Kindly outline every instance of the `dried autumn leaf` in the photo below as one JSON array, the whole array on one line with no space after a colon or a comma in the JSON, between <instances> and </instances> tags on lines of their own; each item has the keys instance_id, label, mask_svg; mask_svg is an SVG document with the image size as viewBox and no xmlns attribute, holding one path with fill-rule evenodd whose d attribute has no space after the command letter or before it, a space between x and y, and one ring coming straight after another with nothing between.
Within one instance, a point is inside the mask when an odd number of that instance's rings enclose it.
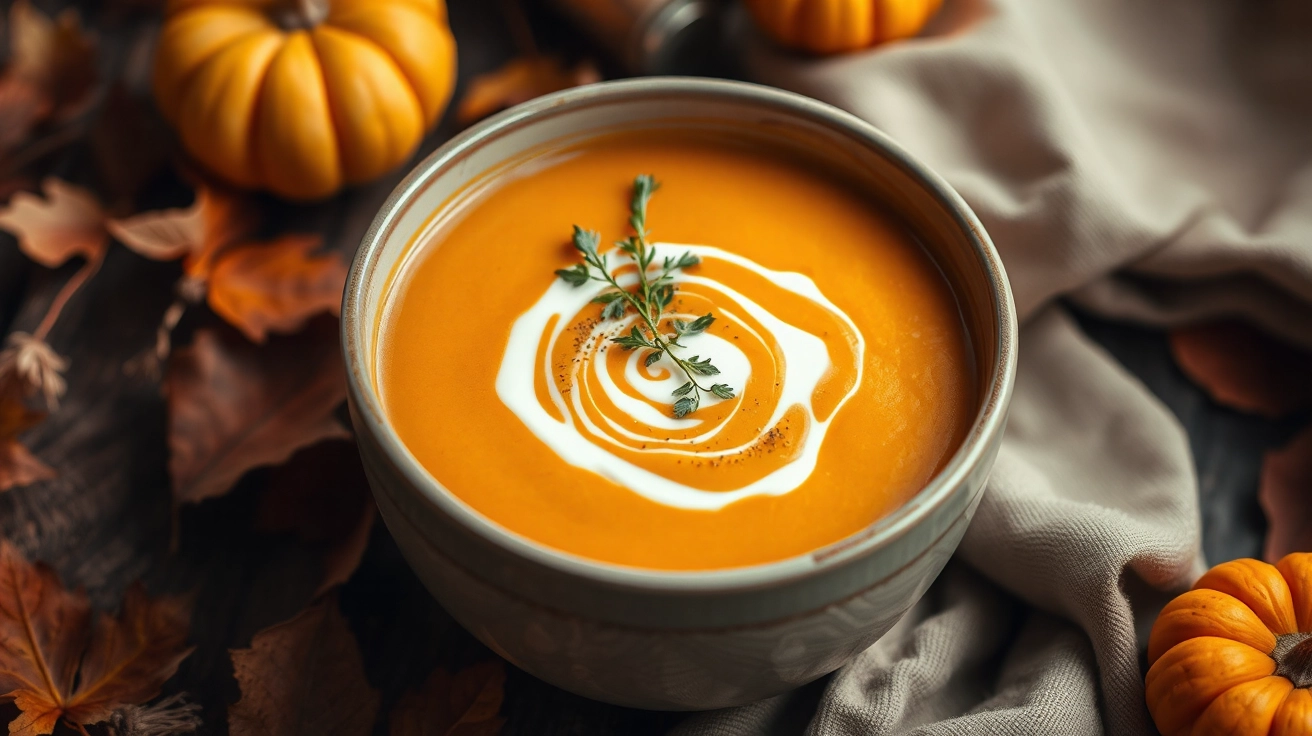
<instances>
[{"instance_id":1,"label":"dried autumn leaf","mask_svg":"<svg viewBox=\"0 0 1312 736\"><path fill-rule=\"evenodd\" d=\"M90 91L96 78L95 41L82 29L79 15L75 9L67 9L54 20L33 7L29 0L16 0L9 10L11 59L4 75L33 82L49 101L56 113L68 114L78 107Z\"/></svg>"},{"instance_id":2,"label":"dried autumn leaf","mask_svg":"<svg viewBox=\"0 0 1312 736\"><path fill-rule=\"evenodd\" d=\"M105 216L97 199L91 192L51 176L41 183L46 199L24 192L15 193L7 206L0 209L0 227L17 236L19 249L32 260L48 268L57 268L76 255L91 261L102 256L107 245Z\"/></svg>"},{"instance_id":3,"label":"dried autumn leaf","mask_svg":"<svg viewBox=\"0 0 1312 736\"><path fill-rule=\"evenodd\" d=\"M172 598L149 599L139 585L129 588L117 619L101 613L93 622L85 594L65 590L52 570L43 565L31 565L6 541L0 541L0 690L16 704L21 714L9 725L10 736L41 736L52 733L59 720L82 725L104 721L125 705L138 704L152 699L192 650L185 647L190 615L188 603Z\"/></svg>"},{"instance_id":4,"label":"dried autumn leaf","mask_svg":"<svg viewBox=\"0 0 1312 736\"><path fill-rule=\"evenodd\" d=\"M0 152L7 151L25 140L36 123L47 115L50 108L49 103L36 84L29 80L13 77L0 78Z\"/></svg>"},{"instance_id":5,"label":"dried autumn leaf","mask_svg":"<svg viewBox=\"0 0 1312 736\"><path fill-rule=\"evenodd\" d=\"M1243 322L1223 321L1194 324L1173 330L1170 335L1171 351L1181 369L1219 403L1244 411L1270 417L1277 417L1312 407L1312 353L1296 349Z\"/></svg>"},{"instance_id":6,"label":"dried autumn leaf","mask_svg":"<svg viewBox=\"0 0 1312 736\"><path fill-rule=\"evenodd\" d=\"M1274 562L1290 552L1312 550L1312 506L1308 503L1312 495L1312 426L1308 426L1282 449L1265 454L1260 483L1259 500L1268 520L1268 528L1264 551L1264 558Z\"/></svg>"},{"instance_id":7,"label":"dried autumn leaf","mask_svg":"<svg viewBox=\"0 0 1312 736\"><path fill-rule=\"evenodd\" d=\"M89 724L107 720L121 705L145 703L157 696L161 687L193 650L186 646L190 620L190 604L183 599L166 597L152 600L148 598L142 586L138 584L128 588L118 617L98 616L88 648L82 656L77 686L65 707L66 717L78 723Z\"/></svg>"},{"instance_id":8,"label":"dried autumn leaf","mask_svg":"<svg viewBox=\"0 0 1312 736\"><path fill-rule=\"evenodd\" d=\"M475 664L460 671L454 676L442 669L436 669L419 689L405 694L396 704L390 716L390 736L495 736L501 732L505 719L499 716L504 698L505 669L500 659Z\"/></svg>"},{"instance_id":9,"label":"dried autumn leaf","mask_svg":"<svg viewBox=\"0 0 1312 736\"><path fill-rule=\"evenodd\" d=\"M203 239L205 216L202 199L198 194L196 203L187 208L175 208L145 212L126 218L108 220L105 226L114 238L138 254L151 260L164 261L176 260L191 252Z\"/></svg>"},{"instance_id":10,"label":"dried autumn leaf","mask_svg":"<svg viewBox=\"0 0 1312 736\"><path fill-rule=\"evenodd\" d=\"M0 492L56 477L55 471L35 457L18 439L19 435L42 421L46 413L28 409L25 400L26 390L15 372L0 373Z\"/></svg>"},{"instance_id":11,"label":"dried autumn leaf","mask_svg":"<svg viewBox=\"0 0 1312 736\"><path fill-rule=\"evenodd\" d=\"M188 207L145 212L126 218L108 220L105 226L115 239L145 258L160 261L170 261L185 257L184 269L189 275L201 278L207 277L214 254L251 229L255 218L241 199L222 190L202 185L197 191L193 204Z\"/></svg>"},{"instance_id":12,"label":"dried autumn leaf","mask_svg":"<svg viewBox=\"0 0 1312 736\"><path fill-rule=\"evenodd\" d=\"M30 565L7 540L0 540L0 690L20 708L21 731L11 726L9 733L50 734L63 713L58 704L73 687L78 661L87 643L90 607L85 595L65 590L54 571L44 565Z\"/></svg>"},{"instance_id":13,"label":"dried autumn leaf","mask_svg":"<svg viewBox=\"0 0 1312 736\"><path fill-rule=\"evenodd\" d=\"M552 92L601 81L600 73L590 61L582 61L571 68L554 56L527 56L513 59L497 70L476 76L461 99L457 109L457 120L462 124L468 124L501 110Z\"/></svg>"},{"instance_id":14,"label":"dried autumn leaf","mask_svg":"<svg viewBox=\"0 0 1312 736\"><path fill-rule=\"evenodd\" d=\"M290 461L274 469L257 511L255 526L260 531L293 534L303 543L320 551L323 567L323 578L316 595L346 582L358 567L366 549L375 518L375 508L357 449L351 442L324 442L297 452Z\"/></svg>"},{"instance_id":15,"label":"dried autumn leaf","mask_svg":"<svg viewBox=\"0 0 1312 736\"><path fill-rule=\"evenodd\" d=\"M346 266L335 253L315 255L322 241L318 235L287 235L269 242L247 242L228 248L217 256L209 278L208 299L211 308L226 321L239 329L253 342L264 343L269 331L287 333L296 331L311 317L324 312L338 314L347 272Z\"/></svg>"},{"instance_id":16,"label":"dried autumn leaf","mask_svg":"<svg viewBox=\"0 0 1312 736\"><path fill-rule=\"evenodd\" d=\"M28 0L16 0L9 8L10 61L0 78L0 152L7 151L25 140L36 127L46 121L67 119L83 109L96 76L94 41L82 30L77 12L69 8L54 21L33 7Z\"/></svg>"},{"instance_id":17,"label":"dried autumn leaf","mask_svg":"<svg viewBox=\"0 0 1312 736\"><path fill-rule=\"evenodd\" d=\"M229 710L229 729L232 736L364 736L372 732L380 695L366 681L359 646L339 610L335 597L327 597L290 620L256 634L249 649L231 651L234 673L243 695Z\"/></svg>"},{"instance_id":18,"label":"dried autumn leaf","mask_svg":"<svg viewBox=\"0 0 1312 736\"><path fill-rule=\"evenodd\" d=\"M322 313L338 314L347 268L335 253L317 253L322 241L318 235L284 235L269 241L241 241L254 225L254 216L243 200L215 188L201 187L192 207L149 212L107 222L107 227L117 240L142 256L156 260L183 259L188 288L182 290L197 300L204 296L215 313L240 330L253 342L264 342L270 332L290 333L299 330L309 318Z\"/></svg>"},{"instance_id":19,"label":"dried autumn leaf","mask_svg":"<svg viewBox=\"0 0 1312 736\"><path fill-rule=\"evenodd\" d=\"M60 355L45 341L25 332L15 331L8 336L4 350L0 350L0 377L9 377L11 373L27 395L41 393L49 410L56 409L67 387L63 374L69 366L68 359Z\"/></svg>"},{"instance_id":20,"label":"dried autumn leaf","mask_svg":"<svg viewBox=\"0 0 1312 736\"><path fill-rule=\"evenodd\" d=\"M247 470L284 462L297 450L327 439L350 437L335 416L336 407L345 399L345 376L335 326L322 320L296 336L274 339L261 349L235 336L207 329L197 331L193 345L176 352L169 364L165 380L169 417L170 473L176 502L191 503L226 493Z\"/></svg>"}]
</instances>

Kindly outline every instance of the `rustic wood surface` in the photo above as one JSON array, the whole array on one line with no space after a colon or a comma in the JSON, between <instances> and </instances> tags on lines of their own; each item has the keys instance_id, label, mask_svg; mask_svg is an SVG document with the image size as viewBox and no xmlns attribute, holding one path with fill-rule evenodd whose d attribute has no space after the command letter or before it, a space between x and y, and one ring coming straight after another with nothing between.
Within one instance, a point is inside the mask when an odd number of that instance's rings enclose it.
<instances>
[{"instance_id":1,"label":"rustic wood surface","mask_svg":"<svg viewBox=\"0 0 1312 736\"><path fill-rule=\"evenodd\" d=\"M112 608L128 583L142 577L154 591L192 591L197 599L192 636L197 649L166 687L166 693L185 691L204 706L205 734L226 734L226 707L239 697L227 649L248 646L256 631L294 615L311 599L319 580L315 553L289 538L250 532L257 497L269 471L253 471L228 496L181 509L175 529L166 464L166 416L158 380L125 372L124 364L152 345L158 319L171 300L178 266L149 262L115 246L97 277L69 303L50 338L55 349L71 358L68 395L60 409L23 439L43 461L60 471L59 479L0 495L0 530L33 558L50 562L70 585L85 585L96 604ZM1161 332L1080 315L1081 325L1147 385L1188 428L1200 479L1205 549L1209 562L1259 554L1265 523L1255 498L1261 453L1287 439L1296 424L1267 421L1220 408L1186 380L1172 362ZM377 524L360 569L341 592L341 604L361 645L369 681L382 692L382 713L439 664L453 666L487 656L486 650L447 616L409 570L383 525ZM652 734L665 732L684 716L613 707L571 695L512 669L506 687L506 734ZM52 272L26 261L8 234L0 234L0 333L32 329L76 264ZM475 74L493 69L516 52L497 3L452 0L449 16L459 43L461 87ZM283 221L326 229L332 247L350 255L396 177L313 207L278 207ZM593 49L547 9L528 9L541 45L575 56L591 54ZM799 691L780 733L800 732L823 687L823 682ZM48 170L75 182L86 151L75 147L56 156ZM190 194L179 185L167 183L147 193L152 207L185 202ZM101 30L102 44L142 31L139 24ZM423 146L426 153L453 131L449 121ZM85 13L94 23L98 11L88 3ZM178 334L185 342L189 327L185 319ZM66 3L40 3L48 11Z\"/></svg>"}]
</instances>

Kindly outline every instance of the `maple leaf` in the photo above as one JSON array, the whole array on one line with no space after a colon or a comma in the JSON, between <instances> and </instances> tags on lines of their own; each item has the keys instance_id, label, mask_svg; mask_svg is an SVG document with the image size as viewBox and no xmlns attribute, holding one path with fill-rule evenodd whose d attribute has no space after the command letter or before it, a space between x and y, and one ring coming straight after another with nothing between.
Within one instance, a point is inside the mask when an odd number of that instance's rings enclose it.
<instances>
[{"instance_id":1,"label":"maple leaf","mask_svg":"<svg viewBox=\"0 0 1312 736\"><path fill-rule=\"evenodd\" d=\"M504 698L505 669L500 659L478 663L459 671L453 676L444 669L436 669L418 690L407 693L399 699L390 716L390 736L494 736L501 732L506 720L499 715Z\"/></svg>"},{"instance_id":2,"label":"maple leaf","mask_svg":"<svg viewBox=\"0 0 1312 736\"><path fill-rule=\"evenodd\" d=\"M372 732L380 695L367 682L358 645L339 609L335 596L328 596L290 620L273 626L254 635L249 649L231 651L234 671L242 696L229 710L229 731L234 736L364 736Z\"/></svg>"},{"instance_id":3,"label":"maple leaf","mask_svg":"<svg viewBox=\"0 0 1312 736\"><path fill-rule=\"evenodd\" d=\"M246 471L259 466L282 464L298 449L327 439L351 436L335 417L335 410L345 398L345 372L339 349L335 322L320 320L296 336L276 338L260 349L236 336L209 329L198 330L192 345L177 352L170 361L165 381L169 418L170 473L176 501L191 503L226 493Z\"/></svg>"},{"instance_id":4,"label":"maple leaf","mask_svg":"<svg viewBox=\"0 0 1312 736\"><path fill-rule=\"evenodd\" d=\"M94 193L50 176L41 183L46 199L24 192L15 193L7 206L0 208L0 227L17 236L19 249L30 259L48 268L57 268L75 256L81 256L91 262L102 257L107 246L105 215Z\"/></svg>"},{"instance_id":5,"label":"maple leaf","mask_svg":"<svg viewBox=\"0 0 1312 736\"><path fill-rule=\"evenodd\" d=\"M346 266L336 254L313 255L323 242L319 236L288 235L268 242L247 242L228 248L217 257L209 278L208 301L213 310L254 342L263 343L269 331L288 333L296 331L312 316L326 312L338 315L347 273Z\"/></svg>"},{"instance_id":6,"label":"maple leaf","mask_svg":"<svg viewBox=\"0 0 1312 736\"><path fill-rule=\"evenodd\" d=\"M54 478L55 471L43 463L18 441L19 435L44 420L46 413L28 409L25 400L26 390L16 372L8 371L0 373L0 492Z\"/></svg>"},{"instance_id":7,"label":"maple leaf","mask_svg":"<svg viewBox=\"0 0 1312 736\"><path fill-rule=\"evenodd\" d=\"M474 77L458 105L456 116L459 122L466 125L501 110L552 92L600 81L600 74L590 61L583 61L571 68L555 56L529 55L512 59L497 70Z\"/></svg>"},{"instance_id":8,"label":"maple leaf","mask_svg":"<svg viewBox=\"0 0 1312 736\"><path fill-rule=\"evenodd\" d=\"M1266 453L1260 480L1259 501L1268 519L1268 528L1264 551L1265 559L1274 562L1290 552L1312 550L1312 508L1307 501L1312 495L1312 425L1301 432L1284 448Z\"/></svg>"},{"instance_id":9,"label":"maple leaf","mask_svg":"<svg viewBox=\"0 0 1312 736\"><path fill-rule=\"evenodd\" d=\"M139 584L129 588L117 617L100 614L93 620L85 593L65 590L54 572L44 565L30 565L9 542L0 540L0 690L21 712L9 727L10 736L45 736L62 720L82 726L107 720L121 707L151 700L192 650L185 647L190 615L189 604L177 598L149 599Z\"/></svg>"},{"instance_id":10,"label":"maple leaf","mask_svg":"<svg viewBox=\"0 0 1312 736\"><path fill-rule=\"evenodd\" d=\"M335 253L316 254L322 242L318 235L284 235L269 241L243 241L255 219L240 199L213 188L202 186L192 207L145 213L119 220L112 220L106 225L115 238L137 253L153 260L183 259L185 279L182 291L193 300L205 299L213 311L256 343L265 342L269 332L294 333L310 318L321 313L338 314L347 272L346 266Z\"/></svg>"},{"instance_id":11,"label":"maple leaf","mask_svg":"<svg viewBox=\"0 0 1312 736\"><path fill-rule=\"evenodd\" d=\"M82 30L78 13L72 9L66 10L53 20L33 7L29 0L17 0L9 7L10 60L0 78L0 151L5 151L24 141L33 129L47 120L65 120L83 111L96 77L94 40Z\"/></svg>"},{"instance_id":12,"label":"maple leaf","mask_svg":"<svg viewBox=\"0 0 1312 736\"><path fill-rule=\"evenodd\" d=\"M375 507L358 451L353 443L334 441L321 443L297 452L290 461L274 469L256 512L255 528L260 531L293 534L303 543L320 550L323 569L323 579L315 595L319 595L347 581L358 567L366 549L375 518Z\"/></svg>"},{"instance_id":13,"label":"maple leaf","mask_svg":"<svg viewBox=\"0 0 1312 736\"><path fill-rule=\"evenodd\" d=\"M1202 387L1217 402L1239 410L1274 418L1312 407L1312 353L1293 348L1246 323L1234 321L1197 323L1170 332L1171 351L1177 363L1189 378Z\"/></svg>"}]
</instances>

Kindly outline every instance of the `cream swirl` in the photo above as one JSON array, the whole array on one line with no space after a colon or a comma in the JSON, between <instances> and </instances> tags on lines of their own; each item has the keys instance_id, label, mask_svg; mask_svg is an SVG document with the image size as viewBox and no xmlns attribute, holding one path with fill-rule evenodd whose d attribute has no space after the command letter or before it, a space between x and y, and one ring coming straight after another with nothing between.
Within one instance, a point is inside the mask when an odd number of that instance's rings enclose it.
<instances>
[{"instance_id":1,"label":"cream swirl","mask_svg":"<svg viewBox=\"0 0 1312 736\"><path fill-rule=\"evenodd\" d=\"M748 496L788 494L812 474L827 430L837 412L860 384L865 343L855 324L804 274L770 270L744 257L709 246L658 243L653 246L662 253L693 252L703 264L680 274L672 318L690 320L711 310L718 320L710 331L683 339L682 355L711 355L722 374L715 379L739 388L737 397L723 401L707 394L699 411L679 420L672 415L673 390L687 380L667 357L645 367L642 351L621 351L609 338L627 332L638 318L631 313L618 320L600 320L598 307L590 302L604 287L575 287L556 279L512 327L497 376L496 391L501 401L541 440L569 464L590 470L655 502L684 509L713 510ZM638 281L632 261L616 249L607 255L621 269L620 284L627 288Z\"/></svg>"}]
</instances>

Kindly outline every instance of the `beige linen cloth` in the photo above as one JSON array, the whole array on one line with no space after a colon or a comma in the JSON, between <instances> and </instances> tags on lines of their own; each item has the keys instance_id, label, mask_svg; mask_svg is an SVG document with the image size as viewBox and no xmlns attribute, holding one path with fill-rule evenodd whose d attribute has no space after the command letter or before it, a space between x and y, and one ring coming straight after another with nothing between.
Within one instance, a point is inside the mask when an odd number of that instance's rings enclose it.
<instances>
[{"instance_id":1,"label":"beige linen cloth","mask_svg":"<svg viewBox=\"0 0 1312 736\"><path fill-rule=\"evenodd\" d=\"M1312 3L1302 0L950 0L922 38L840 58L809 59L774 51L743 23L735 33L750 78L825 100L874 123L946 178L975 209L1003 256L1022 320L1019 377L1007 432L988 490L953 563L900 625L830 679L809 726L810 734L1153 734L1143 698L1140 659L1148 629L1160 606L1202 571L1196 480L1186 438L1179 423L1135 378L1081 333L1056 299L1063 297L1095 312L1165 325L1212 315L1243 315L1296 343L1312 345ZM778 732L788 695L754 705L695 716L678 729L682 733L721 736Z\"/></svg>"}]
</instances>

